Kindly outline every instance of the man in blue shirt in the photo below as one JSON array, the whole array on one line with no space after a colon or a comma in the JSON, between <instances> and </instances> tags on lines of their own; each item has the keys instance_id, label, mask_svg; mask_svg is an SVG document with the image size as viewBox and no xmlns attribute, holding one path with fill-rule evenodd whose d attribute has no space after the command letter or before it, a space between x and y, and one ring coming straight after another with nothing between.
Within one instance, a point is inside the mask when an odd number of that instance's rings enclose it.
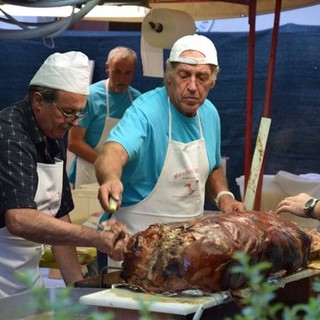
<instances>
[{"instance_id":1,"label":"man in blue shirt","mask_svg":"<svg viewBox=\"0 0 320 320\"><path fill-rule=\"evenodd\" d=\"M80 121L77 127L73 127L70 131L68 137L68 147L70 151L76 155L73 160L69 172L69 178L71 183L77 188L81 185L86 184L96 183L96 178L93 164L97 157L99 151L102 147L112 128L122 117L127 108L131 105L134 99L140 95L139 91L130 85L134 77L137 60L137 56L134 50L126 47L119 46L114 48L109 52L106 64L106 72L109 79L102 80L91 85L88 100L86 105L87 117Z\"/></svg>"},{"instance_id":2,"label":"man in blue shirt","mask_svg":"<svg viewBox=\"0 0 320 320\"><path fill-rule=\"evenodd\" d=\"M213 202L224 212L244 211L244 204L236 200L228 188L226 179L221 165L220 142L220 118L214 105L206 99L210 89L214 87L219 68L216 48L212 42L206 37L195 34L183 37L176 41L172 48L167 62L164 82L166 86L146 92L136 99L120 121L113 129L96 162L96 174L100 185L98 197L107 218L111 199L116 200L118 209L113 216L127 226L129 233L133 234L144 229L157 222L164 223L186 220L203 216L205 198Z\"/></svg>"},{"instance_id":3,"label":"man in blue shirt","mask_svg":"<svg viewBox=\"0 0 320 320\"><path fill-rule=\"evenodd\" d=\"M207 98L209 90L214 87L219 68L216 47L206 36L190 35L178 39L173 46L166 66L165 79L165 87L153 89L137 98L111 133L96 163L96 172L100 187L98 196L103 208L108 211L111 197L117 201L118 209L114 217L126 224L130 234L146 229L150 224L158 222L163 223L186 220L203 216L205 198L213 202L224 212L244 211L244 204L236 200L228 188L226 179L221 165L220 142L220 120L217 110Z\"/></svg>"},{"instance_id":4,"label":"man in blue shirt","mask_svg":"<svg viewBox=\"0 0 320 320\"><path fill-rule=\"evenodd\" d=\"M118 208L113 216L126 225L130 234L138 232L157 222L164 223L186 220L203 216L205 198L212 201L224 212L244 211L244 204L236 200L228 188L226 179L221 165L220 142L220 120L217 110L207 98L209 90L214 87L219 68L216 48L209 38L198 35L189 35L177 40L171 50L165 73L165 87L153 89L137 98L118 124L111 132L96 163L97 178L100 185L98 197L103 208L108 212L111 198L116 199Z\"/></svg>"}]
</instances>

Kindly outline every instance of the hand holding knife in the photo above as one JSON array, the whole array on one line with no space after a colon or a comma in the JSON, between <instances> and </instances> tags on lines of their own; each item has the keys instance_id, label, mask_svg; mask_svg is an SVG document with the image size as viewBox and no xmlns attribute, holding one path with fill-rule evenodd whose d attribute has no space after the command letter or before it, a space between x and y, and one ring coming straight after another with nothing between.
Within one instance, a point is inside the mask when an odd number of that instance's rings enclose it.
<instances>
[{"instance_id":1,"label":"hand holding knife","mask_svg":"<svg viewBox=\"0 0 320 320\"><path fill-rule=\"evenodd\" d=\"M114 198L110 197L109 199L109 203L108 210L104 211L103 216L102 214L103 219L99 221L105 221L111 218L112 218L113 213L118 209L118 204L116 200ZM101 223L100 222L99 226L100 224L100 228L101 227ZM102 227L101 229L103 229Z\"/></svg>"},{"instance_id":2,"label":"hand holding knife","mask_svg":"<svg viewBox=\"0 0 320 320\"><path fill-rule=\"evenodd\" d=\"M117 200L113 199L115 198L110 197L109 200L109 207L108 211L110 214L110 218L114 212L118 209L118 204Z\"/></svg>"}]
</instances>

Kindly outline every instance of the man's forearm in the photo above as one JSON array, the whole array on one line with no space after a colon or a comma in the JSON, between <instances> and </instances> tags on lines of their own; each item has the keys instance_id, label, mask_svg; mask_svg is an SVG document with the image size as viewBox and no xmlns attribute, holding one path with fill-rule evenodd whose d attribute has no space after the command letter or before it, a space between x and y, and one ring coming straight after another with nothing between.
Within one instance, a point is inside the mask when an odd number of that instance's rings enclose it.
<instances>
[{"instance_id":1,"label":"man's forearm","mask_svg":"<svg viewBox=\"0 0 320 320\"><path fill-rule=\"evenodd\" d=\"M116 178L120 180L122 173L123 167L128 160L127 154L121 145L117 143L111 142L105 144L102 151L99 155L95 163L95 167L97 179L100 185L104 183L105 181L114 179Z\"/></svg>"}]
</instances>

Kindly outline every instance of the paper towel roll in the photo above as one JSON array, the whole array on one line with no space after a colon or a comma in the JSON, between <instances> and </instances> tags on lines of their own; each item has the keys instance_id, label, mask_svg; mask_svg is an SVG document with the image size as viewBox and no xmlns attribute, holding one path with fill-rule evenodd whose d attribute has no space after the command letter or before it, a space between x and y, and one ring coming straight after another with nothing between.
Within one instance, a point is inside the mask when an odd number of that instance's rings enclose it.
<instances>
[{"instance_id":1,"label":"paper towel roll","mask_svg":"<svg viewBox=\"0 0 320 320\"><path fill-rule=\"evenodd\" d=\"M183 11L167 9L157 8L159 9L152 9L145 17L142 23L141 31L144 37L147 42L154 47L159 48L163 48L170 49L176 40L183 36L188 35L192 35L196 32L196 27L192 17L187 13Z\"/></svg>"},{"instance_id":2,"label":"paper towel roll","mask_svg":"<svg viewBox=\"0 0 320 320\"><path fill-rule=\"evenodd\" d=\"M164 69L163 68L164 65L163 60L164 62L163 55L163 49L161 48L156 48L152 46L145 40L143 34L141 37L141 58L142 62L143 74L144 76L155 77L163 77L164 73Z\"/></svg>"}]
</instances>

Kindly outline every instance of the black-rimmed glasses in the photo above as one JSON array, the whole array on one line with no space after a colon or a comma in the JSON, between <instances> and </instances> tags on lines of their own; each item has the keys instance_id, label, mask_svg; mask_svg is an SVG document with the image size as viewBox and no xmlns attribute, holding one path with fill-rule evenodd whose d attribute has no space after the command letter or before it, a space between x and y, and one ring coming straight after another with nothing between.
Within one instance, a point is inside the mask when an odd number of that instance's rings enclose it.
<instances>
[{"instance_id":1,"label":"black-rimmed glasses","mask_svg":"<svg viewBox=\"0 0 320 320\"><path fill-rule=\"evenodd\" d=\"M67 122L69 123L74 121L83 119L87 116L87 112L83 110L83 111L76 113L67 113L62 110L57 104L50 99L46 97L44 98L50 103L54 105L61 113L64 117L65 122Z\"/></svg>"}]
</instances>

